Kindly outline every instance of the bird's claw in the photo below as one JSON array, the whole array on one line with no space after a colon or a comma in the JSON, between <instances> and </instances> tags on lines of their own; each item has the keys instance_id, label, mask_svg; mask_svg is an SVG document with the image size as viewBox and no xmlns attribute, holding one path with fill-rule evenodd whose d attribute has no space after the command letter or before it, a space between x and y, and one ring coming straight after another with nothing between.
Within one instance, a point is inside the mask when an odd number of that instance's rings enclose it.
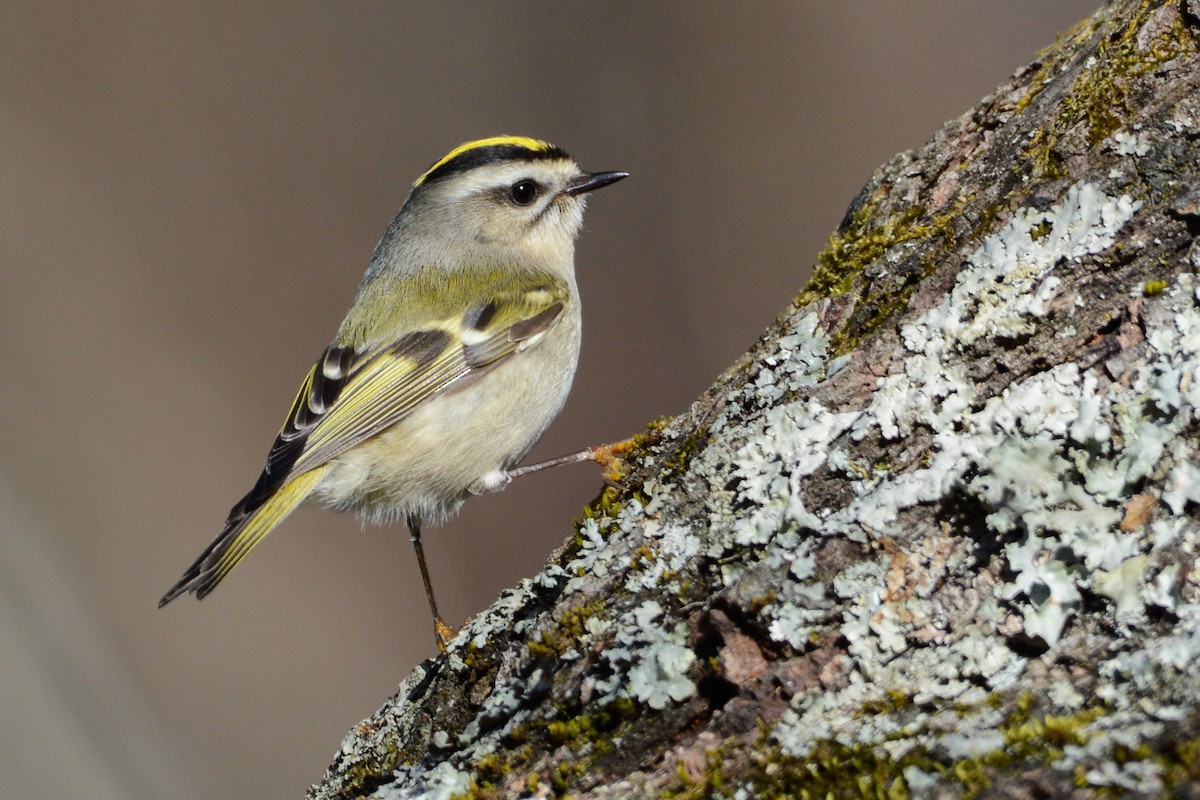
<instances>
[{"instance_id":1,"label":"bird's claw","mask_svg":"<svg viewBox=\"0 0 1200 800\"><path fill-rule=\"evenodd\" d=\"M457 631L452 627L446 623L438 616L434 621L434 629L436 641L439 652L446 653L449 642L457 635Z\"/></svg>"},{"instance_id":2,"label":"bird's claw","mask_svg":"<svg viewBox=\"0 0 1200 800\"><path fill-rule=\"evenodd\" d=\"M588 458L604 467L604 477L611 481L619 481L626 473L624 456L636 447L636 437L610 444L597 446L588 450Z\"/></svg>"}]
</instances>

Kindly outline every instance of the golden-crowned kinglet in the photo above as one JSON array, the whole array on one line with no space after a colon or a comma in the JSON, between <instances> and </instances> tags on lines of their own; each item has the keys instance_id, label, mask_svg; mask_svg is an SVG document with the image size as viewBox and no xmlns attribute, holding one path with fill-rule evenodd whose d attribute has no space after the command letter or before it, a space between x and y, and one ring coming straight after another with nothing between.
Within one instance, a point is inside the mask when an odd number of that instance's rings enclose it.
<instances>
[{"instance_id":1,"label":"golden-crowned kinglet","mask_svg":"<svg viewBox=\"0 0 1200 800\"><path fill-rule=\"evenodd\" d=\"M530 450L563 406L577 365L581 328L580 303L574 273L574 242L580 230L587 193L628 176L622 172L584 172L562 149L533 138L502 136L464 143L433 164L417 181L376 248L356 296L336 336L305 379L253 489L232 508L223 530L161 600L160 607L188 591L202 599L273 529L303 501L357 513L376 523L405 520L411 532L440 642L449 629L440 622L420 544L421 523L438 523L457 511L468 495L498 489L509 481L509 470Z\"/></svg>"}]
</instances>

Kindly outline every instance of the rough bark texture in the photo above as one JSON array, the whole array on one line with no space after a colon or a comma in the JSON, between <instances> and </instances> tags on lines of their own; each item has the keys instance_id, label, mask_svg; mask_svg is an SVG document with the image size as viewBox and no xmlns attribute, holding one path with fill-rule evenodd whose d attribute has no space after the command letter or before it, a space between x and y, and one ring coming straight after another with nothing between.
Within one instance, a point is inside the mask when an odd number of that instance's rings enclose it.
<instances>
[{"instance_id":1,"label":"rough bark texture","mask_svg":"<svg viewBox=\"0 0 1200 800\"><path fill-rule=\"evenodd\" d=\"M684 415L651 429L621 475L542 572L509 592L463 630L446 655L419 666L378 713L352 731L312 798L588 797L901 797L1200 796L1200 467L1200 93L1199 21L1195 0L1121 0L1106 6L917 151L899 155L873 175L820 259L812 283L748 354Z\"/></svg>"}]
</instances>

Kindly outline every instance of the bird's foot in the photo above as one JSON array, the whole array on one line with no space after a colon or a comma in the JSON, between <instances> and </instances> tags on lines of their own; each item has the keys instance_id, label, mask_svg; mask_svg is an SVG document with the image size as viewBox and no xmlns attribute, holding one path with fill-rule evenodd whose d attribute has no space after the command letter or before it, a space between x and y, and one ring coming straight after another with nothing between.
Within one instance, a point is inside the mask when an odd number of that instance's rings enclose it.
<instances>
[{"instance_id":1,"label":"bird's foot","mask_svg":"<svg viewBox=\"0 0 1200 800\"><path fill-rule=\"evenodd\" d=\"M436 617L434 621L434 629L436 641L439 652L446 653L449 642L457 635L457 631L452 627L446 623L440 617Z\"/></svg>"},{"instance_id":2,"label":"bird's foot","mask_svg":"<svg viewBox=\"0 0 1200 800\"><path fill-rule=\"evenodd\" d=\"M587 451L589 459L601 465L604 469L604 477L611 481L618 481L626 475L624 456L632 450L637 445L637 436L611 444L596 446Z\"/></svg>"}]
</instances>

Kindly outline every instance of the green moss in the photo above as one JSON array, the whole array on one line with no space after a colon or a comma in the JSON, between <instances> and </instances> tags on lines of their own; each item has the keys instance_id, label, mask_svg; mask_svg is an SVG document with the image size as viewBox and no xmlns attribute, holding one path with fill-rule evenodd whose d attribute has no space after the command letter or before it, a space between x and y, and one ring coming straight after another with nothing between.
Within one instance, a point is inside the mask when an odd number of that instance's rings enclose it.
<instances>
[{"instance_id":1,"label":"green moss","mask_svg":"<svg viewBox=\"0 0 1200 800\"><path fill-rule=\"evenodd\" d=\"M849 352L867 335L888 323L896 314L906 309L915 290L938 263L938 254L927 246L919 265L905 264L905 271L866 277L867 270L899 246L940 239L953 246L956 226L972 198L960 198L948 212L931 217L920 205L896 213L882 210L885 188L865 198L818 256L811 280L794 302L800 307L820 299L854 291L858 301L852 321L834 335L831 349L834 356ZM1170 25L1141 51L1137 36L1153 13L1163 6L1161 0L1146 0L1128 23L1098 43L1096 53L1063 96L1057 112L1039 129L1034 131L1023 153L1028 161L1012 165L1014 170L1026 172L1031 161L1035 172L1046 177L1063 177L1068 173L1065 152L1081 150L1083 146L1061 147L1064 137L1081 129L1087 145L1095 146L1123 125L1130 112L1129 92L1131 79L1173 58L1196 50L1195 40L1176 9ZM1073 48L1058 48L1045 57L1025 96L1016 105L1021 111L1061 72L1063 53L1074 52ZM987 233L1006 207L999 205L983 209L971 237ZM1099 35L1093 21L1078 25L1069 36L1083 47L1083 39ZM1046 231L1034 230L1035 237Z\"/></svg>"},{"instance_id":2,"label":"green moss","mask_svg":"<svg viewBox=\"0 0 1200 800\"><path fill-rule=\"evenodd\" d=\"M563 796L573 781L581 774L584 768L579 762L572 760L564 760L552 768L550 778L551 786L558 795Z\"/></svg>"},{"instance_id":3,"label":"green moss","mask_svg":"<svg viewBox=\"0 0 1200 800\"><path fill-rule=\"evenodd\" d=\"M1165 790L1164 795L1176 796L1172 791L1200 785L1200 738L1190 738L1176 739L1169 734L1165 740L1143 743L1131 747L1123 744L1115 745L1109 757L1117 764L1123 765L1133 762L1152 762L1157 769ZM1081 767L1076 770L1075 777L1077 785L1087 787L1086 768ZM1106 796L1117 797L1125 795L1112 787L1100 787Z\"/></svg>"},{"instance_id":4,"label":"green moss","mask_svg":"<svg viewBox=\"0 0 1200 800\"><path fill-rule=\"evenodd\" d=\"M847 475L851 473L856 476L861 480L866 481L871 478L871 473L869 469L856 461L848 460L846 466Z\"/></svg>"},{"instance_id":5,"label":"green moss","mask_svg":"<svg viewBox=\"0 0 1200 800\"><path fill-rule=\"evenodd\" d=\"M1025 150L1024 154L1032 164L1036 173L1044 177L1054 179L1065 177L1068 173L1066 161L1062 154L1056 148L1059 138L1052 127L1037 130L1031 138L1030 143Z\"/></svg>"},{"instance_id":6,"label":"green moss","mask_svg":"<svg viewBox=\"0 0 1200 800\"><path fill-rule=\"evenodd\" d=\"M632 700L621 699L614 702L590 707L577 715L544 723L531 722L529 726L555 748L567 748L571 756L559 762L551 768L549 777L551 786L557 795L562 796L573 783L591 767L596 758L613 750L612 742L621 726L637 715L637 709Z\"/></svg>"},{"instance_id":7,"label":"green moss","mask_svg":"<svg viewBox=\"0 0 1200 800\"><path fill-rule=\"evenodd\" d=\"M501 784L517 770L529 764L536 754L531 746L523 745L512 750L495 752L484 756L471 764L473 774L467 791L453 796L452 800L487 800L494 797L508 796L498 793ZM537 777L532 774L526 780L527 786L532 778L536 787Z\"/></svg>"},{"instance_id":8,"label":"green moss","mask_svg":"<svg viewBox=\"0 0 1200 800\"><path fill-rule=\"evenodd\" d=\"M941 765L929 756L923 748L916 748L897 761L874 747L867 745L846 746L832 741L822 741L803 759L780 754L770 760L752 781L754 796L766 800L783 800L787 798L885 798L889 800L907 800L911 795L902 773L906 767L915 766L931 773L941 772ZM775 769L766 769L769 763Z\"/></svg>"},{"instance_id":9,"label":"green moss","mask_svg":"<svg viewBox=\"0 0 1200 800\"><path fill-rule=\"evenodd\" d=\"M596 757L611 752L613 748L612 742L619 734L619 729L637 716L638 708L632 699L621 698L603 705L593 704L577 713L549 721L533 720L522 726L521 741L526 742L518 753L520 757L516 764L527 763L534 751L545 752L549 749L566 748L572 753L572 759L567 763L574 764L570 771L554 768L550 780L559 794L592 764Z\"/></svg>"},{"instance_id":10,"label":"green moss","mask_svg":"<svg viewBox=\"0 0 1200 800\"><path fill-rule=\"evenodd\" d=\"M475 644L473 640L468 642L465 653L461 655L465 667L473 672L480 666L480 660L482 653L481 648Z\"/></svg>"},{"instance_id":11,"label":"green moss","mask_svg":"<svg viewBox=\"0 0 1200 800\"><path fill-rule=\"evenodd\" d=\"M1086 17L1065 33L1057 36L1055 43L1037 54L1041 63L1037 71L1029 82L1029 88L1016 104L1014 110L1018 114L1024 111L1042 92L1051 82L1059 67L1059 63L1054 60L1055 53L1079 48L1094 33L1096 22L1093 17Z\"/></svg>"},{"instance_id":12,"label":"green moss","mask_svg":"<svg viewBox=\"0 0 1200 800\"><path fill-rule=\"evenodd\" d=\"M686 434L672 455L663 461L664 480L671 480L685 473L692 458L707 446L709 439L707 426L701 426Z\"/></svg>"},{"instance_id":13,"label":"green moss","mask_svg":"<svg viewBox=\"0 0 1200 800\"><path fill-rule=\"evenodd\" d=\"M700 779L693 779L681 761L677 769L676 774L679 782L677 787L666 790L660 796L661 800L706 800L727 785L725 774L725 754L735 752L735 748L728 743L719 747L707 750L705 756L705 769Z\"/></svg>"},{"instance_id":14,"label":"green moss","mask_svg":"<svg viewBox=\"0 0 1200 800\"><path fill-rule=\"evenodd\" d=\"M468 792L457 796L454 800L481 800L492 796L506 779L510 780L513 773L523 768L527 769L544 754L562 748L568 755L552 765L546 775L553 792L561 797L571 785L593 765L597 758L613 751L612 741L619 736L622 727L637 716L639 709L633 700L623 698L603 705L594 704L576 714L566 715L554 720L530 720L513 728L501 741L506 749L488 754L472 764L472 780ZM526 788L531 792L537 791L542 779L534 772L525 778Z\"/></svg>"},{"instance_id":15,"label":"green moss","mask_svg":"<svg viewBox=\"0 0 1200 800\"><path fill-rule=\"evenodd\" d=\"M910 208L899 215L877 220L878 201L864 203L851 217L849 223L832 235L826 247L817 255L817 262L808 285L795 302L800 307L818 299L845 293L852 289L856 278L863 269L876 261L891 248L909 241L927 239L932 228L919 222L923 215L921 208Z\"/></svg>"},{"instance_id":16,"label":"green moss","mask_svg":"<svg viewBox=\"0 0 1200 800\"><path fill-rule=\"evenodd\" d=\"M648 546L643 544L636 548L630 556L629 568L632 570L639 568L643 563L649 563L654 561L658 558L656 552Z\"/></svg>"},{"instance_id":17,"label":"green moss","mask_svg":"<svg viewBox=\"0 0 1200 800\"><path fill-rule=\"evenodd\" d=\"M1178 789L1200 785L1200 737L1189 740L1171 743L1154 757L1162 772L1162 776L1165 787L1169 790Z\"/></svg>"},{"instance_id":18,"label":"green moss","mask_svg":"<svg viewBox=\"0 0 1200 800\"><path fill-rule=\"evenodd\" d=\"M912 697L907 693L897 689L889 689L883 697L867 701L860 707L860 713L865 715L894 714L912 707L913 703Z\"/></svg>"},{"instance_id":19,"label":"green moss","mask_svg":"<svg viewBox=\"0 0 1200 800\"><path fill-rule=\"evenodd\" d=\"M773 590L763 595L753 597L750 602L748 608L751 613L757 615L761 613L763 609L775 602L777 598L777 593Z\"/></svg>"},{"instance_id":20,"label":"green moss","mask_svg":"<svg viewBox=\"0 0 1200 800\"><path fill-rule=\"evenodd\" d=\"M1100 41L1095 55L1076 78L1071 88L1063 97L1059 111L1046 125L1035 133L1024 152L1040 174L1052 178L1065 176L1068 168L1059 147L1064 136L1082 123L1086 128L1087 147L1095 147L1126 124L1126 119L1133 111L1129 102L1130 83L1132 79L1182 54L1196 51L1196 43L1176 8L1171 26L1149 43L1145 51L1138 48L1138 35L1153 13L1161 7L1162 3L1145 0L1126 25ZM1045 80L1057 72L1059 63L1044 64L1026 98L1040 92ZM1016 110L1021 111L1027 104L1024 97Z\"/></svg>"},{"instance_id":21,"label":"green moss","mask_svg":"<svg viewBox=\"0 0 1200 800\"><path fill-rule=\"evenodd\" d=\"M394 742L389 742L380 756L372 757L364 756L361 761L347 765L343 770L344 781L342 795L348 797L363 797L387 779L382 776L389 776L399 767L406 763L401 756L400 750Z\"/></svg>"},{"instance_id":22,"label":"green moss","mask_svg":"<svg viewBox=\"0 0 1200 800\"><path fill-rule=\"evenodd\" d=\"M532 655L538 659L551 660L557 658L565 649L560 644L557 638L550 633L544 631L541 635L541 639L536 641L532 640L526 643L527 648Z\"/></svg>"},{"instance_id":23,"label":"green moss","mask_svg":"<svg viewBox=\"0 0 1200 800\"><path fill-rule=\"evenodd\" d=\"M584 633L586 628L586 621L591 617L604 611L607 606L604 599L568 606L555 617L551 626L541 631L538 639L528 641L526 646L534 656L544 659L556 659L573 647Z\"/></svg>"},{"instance_id":24,"label":"green moss","mask_svg":"<svg viewBox=\"0 0 1200 800\"><path fill-rule=\"evenodd\" d=\"M1028 705L1020 705L1001 726L1005 747L980 756L947 762L920 744L896 759L874 744L847 745L831 740L820 741L806 757L798 758L777 751L768 761L773 768L753 777L755 796L771 800L789 797L810 798L842 797L867 798L907 798L911 795L903 774L906 769L914 766L926 773L940 775L961 785L967 798L985 789L991 784L987 776L994 770L1010 768L1020 764L1045 765L1061 758L1066 744L1083 744L1086 738L1081 729L1103 713L1101 709L1092 709L1067 717L1033 715ZM911 705L911 700L904 693L896 693L885 700L876 713L894 713Z\"/></svg>"},{"instance_id":25,"label":"green moss","mask_svg":"<svg viewBox=\"0 0 1200 800\"><path fill-rule=\"evenodd\" d=\"M584 744L590 744L598 747L602 751L610 747L610 733L622 723L632 718L637 712L632 700L624 697L616 701L587 710L573 717L552 721L546 724L545 731L550 742L556 746L569 744L576 748Z\"/></svg>"},{"instance_id":26,"label":"green moss","mask_svg":"<svg viewBox=\"0 0 1200 800\"><path fill-rule=\"evenodd\" d=\"M995 230L997 221L1010 209L1008 203L994 203L985 206L978 214L976 223L966 238L970 240L978 240L991 233Z\"/></svg>"},{"instance_id":27,"label":"green moss","mask_svg":"<svg viewBox=\"0 0 1200 800\"><path fill-rule=\"evenodd\" d=\"M1088 740L1084 727L1105 713L1098 706L1069 716L1038 715L1033 697L1027 694L1014 700L1014 708L999 728L1005 746L977 757L949 760L916 743L899 756L890 755L878 742L847 744L832 740L818 740L804 757L790 755L771 741L770 730L764 730L757 741L736 746L727 743L719 750L709 752L705 772L698 780L680 772L679 785L663 796L677 800L690 800L712 796L720 787L737 785L749 788L752 796L763 800L861 798L902 800L913 796L903 773L912 767L961 787L961 796L972 797L990 787L992 773L1048 765L1061 758L1067 745L1082 745ZM861 714L896 714L913 707L911 696L900 690L862 706ZM911 731L887 737L887 741L910 741L922 731ZM1197 765L1198 748L1175 761ZM962 709L966 717L976 709Z\"/></svg>"},{"instance_id":28,"label":"green moss","mask_svg":"<svg viewBox=\"0 0 1200 800\"><path fill-rule=\"evenodd\" d=\"M506 747L511 748L523 745L529 741L530 733L529 726L523 723L520 723L512 726L502 738L502 744Z\"/></svg>"},{"instance_id":29,"label":"green moss","mask_svg":"<svg viewBox=\"0 0 1200 800\"><path fill-rule=\"evenodd\" d=\"M578 534L578 529L587 519L593 519L597 521L601 534L608 534L614 530L617 518L621 511L631 502L636 501L644 505L648 501L639 491L629 491L610 485L605 488L593 503L583 509L583 517L576 521L577 536L575 540L577 547L582 545L582 538Z\"/></svg>"},{"instance_id":30,"label":"green moss","mask_svg":"<svg viewBox=\"0 0 1200 800\"><path fill-rule=\"evenodd\" d=\"M953 245L955 221L960 217L967 198L961 198L948 212L930 217L922 206L914 206L894 214L881 214L878 198L864 202L831 238L827 246L818 255L812 278L794 303L799 307L823 298L851 292L857 293L857 306L850 324L833 334L830 351L836 356L851 351L867 335L883 326L898 313L905 309L922 279L931 273L937 264L936 255L927 251L915 272L881 275L871 280L863 278L866 270L895 248L936 239Z\"/></svg>"},{"instance_id":31,"label":"green moss","mask_svg":"<svg viewBox=\"0 0 1200 800\"><path fill-rule=\"evenodd\" d=\"M475 779L482 788L492 788L494 784L504 778L511 770L511 764L498 753L492 753L481 758L474 765Z\"/></svg>"},{"instance_id":32,"label":"green moss","mask_svg":"<svg viewBox=\"0 0 1200 800\"><path fill-rule=\"evenodd\" d=\"M1168 284L1164 281L1159 281L1147 281L1143 287L1143 295L1147 297L1152 297L1160 294L1166 289Z\"/></svg>"},{"instance_id":33,"label":"green moss","mask_svg":"<svg viewBox=\"0 0 1200 800\"><path fill-rule=\"evenodd\" d=\"M1054 74L1054 69L1050 62L1043 62L1040 67L1029 82L1027 91L1017 102L1014 107L1015 113L1020 114L1024 112L1043 91L1049 84Z\"/></svg>"},{"instance_id":34,"label":"green moss","mask_svg":"<svg viewBox=\"0 0 1200 800\"><path fill-rule=\"evenodd\" d=\"M1087 737L1082 728L1105 714L1102 707L1094 707L1068 716L1050 715L1038 716L1029 711L1018 710L1011 715L1001 727L1005 742L1004 750L983 756L984 762L990 765L1001 765L1029 759L1039 760L1045 763L1062 758L1064 746L1085 744Z\"/></svg>"}]
</instances>

